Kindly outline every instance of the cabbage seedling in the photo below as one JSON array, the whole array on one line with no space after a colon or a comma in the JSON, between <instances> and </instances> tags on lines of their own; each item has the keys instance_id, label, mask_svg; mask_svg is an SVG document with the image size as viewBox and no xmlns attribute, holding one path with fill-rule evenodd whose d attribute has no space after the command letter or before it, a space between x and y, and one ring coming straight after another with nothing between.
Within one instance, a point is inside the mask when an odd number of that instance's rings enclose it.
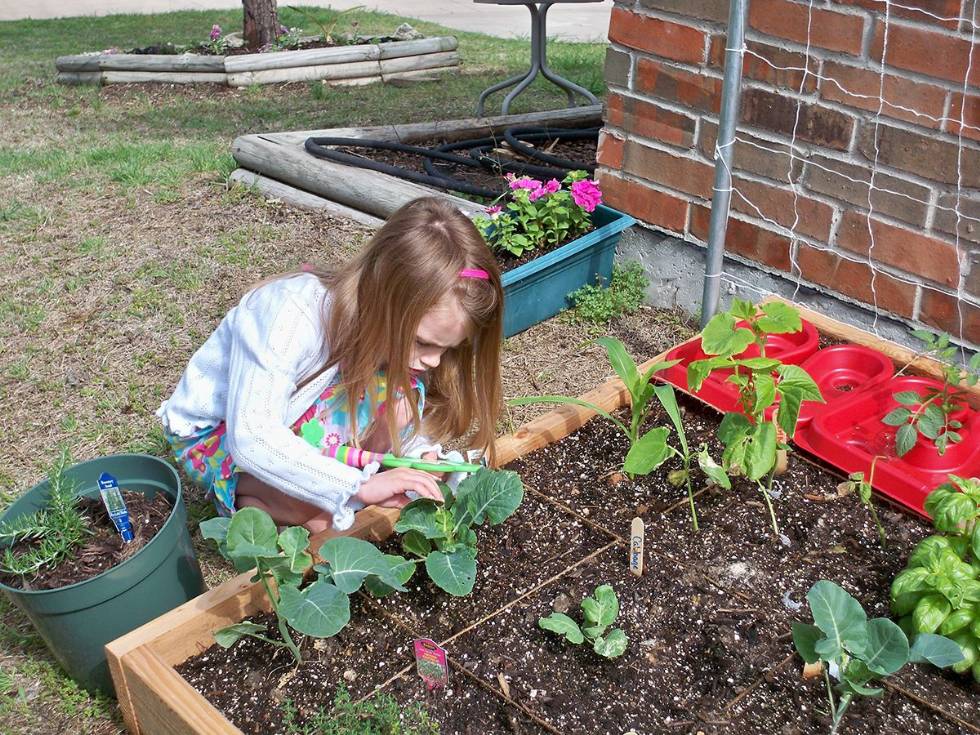
<instances>
[{"instance_id":1,"label":"cabbage seedling","mask_svg":"<svg viewBox=\"0 0 980 735\"><path fill-rule=\"evenodd\" d=\"M628 637L621 629L615 628L606 633L609 626L615 621L619 611L618 599L611 585L605 584L597 587L593 596L586 596L580 604L583 612L584 623L581 627L571 618L563 613L553 612L549 616L539 618L538 625L543 629L561 634L569 642L576 645L586 642L590 643L596 653L606 658L616 658L624 653L628 643Z\"/></svg>"},{"instance_id":2,"label":"cabbage seedling","mask_svg":"<svg viewBox=\"0 0 980 735\"><path fill-rule=\"evenodd\" d=\"M869 619L861 604L841 587L825 579L814 584L807 596L815 624L792 622L792 637L797 651L808 664L822 663L832 718L831 735L837 732L847 708L856 696L879 696L884 690L868 685L871 680L884 678L897 672L909 662L928 662L942 669L961 661L962 653L954 642L942 636L926 633L916 635L911 646L905 632L888 618ZM836 679L839 699L835 701L831 678Z\"/></svg>"},{"instance_id":3,"label":"cabbage seedling","mask_svg":"<svg viewBox=\"0 0 980 735\"><path fill-rule=\"evenodd\" d=\"M216 631L215 642L227 649L244 636L251 636L272 645L288 649L298 664L303 659L290 630L318 638L332 637L347 625L350 619L349 596L364 584L371 590L405 590L404 585L414 570L414 563L397 556L386 556L369 542L349 537L331 538L320 547L319 554L327 564L314 566L314 560L309 551L309 531L301 527L289 527L279 533L272 518L262 510L250 507L239 510L230 518L214 518L200 524L202 537L215 541L221 554L240 572L255 569L254 581L261 581L271 604L282 641L273 640L266 635L267 626L243 621ZM300 590L305 574L312 569L317 573L317 579Z\"/></svg>"},{"instance_id":4,"label":"cabbage seedling","mask_svg":"<svg viewBox=\"0 0 980 735\"><path fill-rule=\"evenodd\" d=\"M477 536L473 526L500 524L514 513L524 498L523 486L518 475L511 471L495 471L483 468L461 481L454 495L447 485L440 483L445 502L441 504L427 498L418 498L404 507L394 529L403 534L402 547L405 553L423 561L427 574L437 586L454 596L465 596L471 592L476 578Z\"/></svg>"}]
</instances>

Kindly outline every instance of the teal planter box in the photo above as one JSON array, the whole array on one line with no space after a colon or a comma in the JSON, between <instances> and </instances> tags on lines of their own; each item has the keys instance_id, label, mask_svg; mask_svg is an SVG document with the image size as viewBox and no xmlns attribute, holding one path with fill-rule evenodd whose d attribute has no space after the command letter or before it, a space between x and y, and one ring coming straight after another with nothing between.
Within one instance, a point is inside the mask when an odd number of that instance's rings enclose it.
<instances>
[{"instance_id":1,"label":"teal planter box","mask_svg":"<svg viewBox=\"0 0 980 735\"><path fill-rule=\"evenodd\" d=\"M505 299L504 306L504 336L510 337L556 314L568 306L567 295L601 277L607 284L611 278L614 255L622 231L635 222L634 218L599 204L592 216L596 229L557 249L504 274L502 280Z\"/></svg>"}]
</instances>

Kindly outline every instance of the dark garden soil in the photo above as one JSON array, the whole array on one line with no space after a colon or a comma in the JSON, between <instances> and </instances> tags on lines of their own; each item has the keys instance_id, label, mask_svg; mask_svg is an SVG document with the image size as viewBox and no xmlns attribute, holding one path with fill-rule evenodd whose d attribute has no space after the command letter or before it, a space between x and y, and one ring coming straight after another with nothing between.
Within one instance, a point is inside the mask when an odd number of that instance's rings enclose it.
<instances>
[{"instance_id":1,"label":"dark garden soil","mask_svg":"<svg viewBox=\"0 0 980 735\"><path fill-rule=\"evenodd\" d=\"M115 528L100 499L84 498L79 501L79 507L89 520L93 533L72 556L56 566L44 569L35 577L31 579L6 575L1 578L4 584L20 589L39 590L55 589L85 581L121 563L132 556L156 536L169 517L173 507L170 499L165 493L159 492L150 498L140 492L122 490L122 495L127 507L135 536L131 542L125 543ZM29 548L31 542L21 542L12 547L15 554Z\"/></svg>"},{"instance_id":2,"label":"dark garden soil","mask_svg":"<svg viewBox=\"0 0 980 735\"><path fill-rule=\"evenodd\" d=\"M464 166L442 161L436 161L435 166L440 172L455 179L461 180L473 185L503 193L507 191L508 185L505 177L488 169ZM423 156L408 152L353 146L351 147L337 147L340 151L424 174ZM584 140L556 140L550 142L544 141L535 145L540 151L586 165L594 165L596 157L596 141ZM505 150L511 153L514 160L526 163L540 165L549 165L542 162L513 153L501 136L499 150ZM443 139L434 138L414 141L409 145L434 148L447 143ZM457 150L450 153L464 157L469 154L464 150ZM492 154L501 160L509 160L506 156L498 154Z\"/></svg>"},{"instance_id":3,"label":"dark garden soil","mask_svg":"<svg viewBox=\"0 0 980 735\"><path fill-rule=\"evenodd\" d=\"M347 44L341 44L324 41L322 38L318 40L305 40L299 43L282 48L274 47L256 50L243 47L228 47L217 55L212 48L206 45L191 47L180 46L167 42L131 49L124 52L128 54L147 55L173 55L187 53L209 56L233 56L260 53L279 53L285 51L294 51L321 48L332 48L344 45L354 45L355 41ZM360 44L375 43L385 43L400 40L393 37L386 36L357 38L356 43Z\"/></svg>"},{"instance_id":4,"label":"dark garden soil","mask_svg":"<svg viewBox=\"0 0 980 735\"><path fill-rule=\"evenodd\" d=\"M627 447L607 422L597 419L571 435L510 465L523 475L528 491L521 509L500 527L480 529L479 577L471 597L454 599L434 588L420 571L407 592L375 602L355 597L352 624L335 639L306 645L311 661L270 694L292 666L285 651L274 655L258 641L246 641L227 652L213 647L178 670L247 733L279 733L271 705L288 696L308 711L330 703L338 682L346 681L356 697L382 685L402 703L423 702L446 734L561 732L569 735L695 733L824 733L830 729L823 682L803 680L790 637L790 621L811 619L804 595L818 578L832 579L853 594L872 616L887 615L889 583L928 528L921 520L878 503L889 546L882 550L870 515L854 496L837 497L838 476L800 457L791 457L790 468L774 485L779 534L775 534L759 490L742 479L728 492L701 492L697 499L701 532L692 532L685 492L664 482L665 470L636 480L614 477ZM961 722L975 722L978 688L966 677L914 665L892 681L883 698L852 704L843 731L851 733L967 733ZM623 657L610 661L539 628L537 620L555 610L581 620L580 600L601 584L612 584L620 600L619 626L630 639ZM418 635L443 641L455 668L448 689L428 694L413 670L388 681L411 662L411 640ZM713 444L719 417L695 401L680 397L691 444ZM644 576L635 578L627 569L627 534L633 515L644 517L647 531ZM706 482L696 471L695 489Z\"/></svg>"},{"instance_id":5,"label":"dark garden soil","mask_svg":"<svg viewBox=\"0 0 980 735\"><path fill-rule=\"evenodd\" d=\"M452 597L440 591L429 579L421 566L407 586L410 592L384 597L379 603L385 610L402 620L421 637L443 641L561 572L608 543L610 539L573 516L529 494L513 517L500 526L477 528L479 547L477 579L472 594L465 597ZM400 543L395 537L382 549L387 553L401 553Z\"/></svg>"}]
</instances>

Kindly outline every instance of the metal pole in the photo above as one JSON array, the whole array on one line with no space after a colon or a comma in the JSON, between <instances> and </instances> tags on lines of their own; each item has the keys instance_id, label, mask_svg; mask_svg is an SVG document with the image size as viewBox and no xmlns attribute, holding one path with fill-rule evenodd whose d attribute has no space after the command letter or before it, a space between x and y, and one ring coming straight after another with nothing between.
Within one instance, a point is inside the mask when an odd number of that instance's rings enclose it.
<instances>
[{"instance_id":1,"label":"metal pole","mask_svg":"<svg viewBox=\"0 0 980 735\"><path fill-rule=\"evenodd\" d=\"M731 0L726 47L724 74L715 166L715 175L710 218L701 314L701 327L705 326L718 308L720 289L720 276L723 267L724 247L731 197L731 172L734 142L739 113L742 72L742 48L744 44L745 24L750 0Z\"/></svg>"}]
</instances>

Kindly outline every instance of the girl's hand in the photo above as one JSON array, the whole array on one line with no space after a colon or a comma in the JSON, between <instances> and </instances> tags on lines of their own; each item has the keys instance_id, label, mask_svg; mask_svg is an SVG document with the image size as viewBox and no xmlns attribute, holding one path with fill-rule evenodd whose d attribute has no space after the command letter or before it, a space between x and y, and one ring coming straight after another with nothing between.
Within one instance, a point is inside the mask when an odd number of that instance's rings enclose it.
<instances>
[{"instance_id":1,"label":"girl's hand","mask_svg":"<svg viewBox=\"0 0 980 735\"><path fill-rule=\"evenodd\" d=\"M410 468L395 468L376 474L364 482L355 497L366 505L375 505L391 508L400 508L412 501L404 494L408 491L414 491L421 497L425 497L441 503L444 499L435 479L431 474Z\"/></svg>"}]
</instances>

